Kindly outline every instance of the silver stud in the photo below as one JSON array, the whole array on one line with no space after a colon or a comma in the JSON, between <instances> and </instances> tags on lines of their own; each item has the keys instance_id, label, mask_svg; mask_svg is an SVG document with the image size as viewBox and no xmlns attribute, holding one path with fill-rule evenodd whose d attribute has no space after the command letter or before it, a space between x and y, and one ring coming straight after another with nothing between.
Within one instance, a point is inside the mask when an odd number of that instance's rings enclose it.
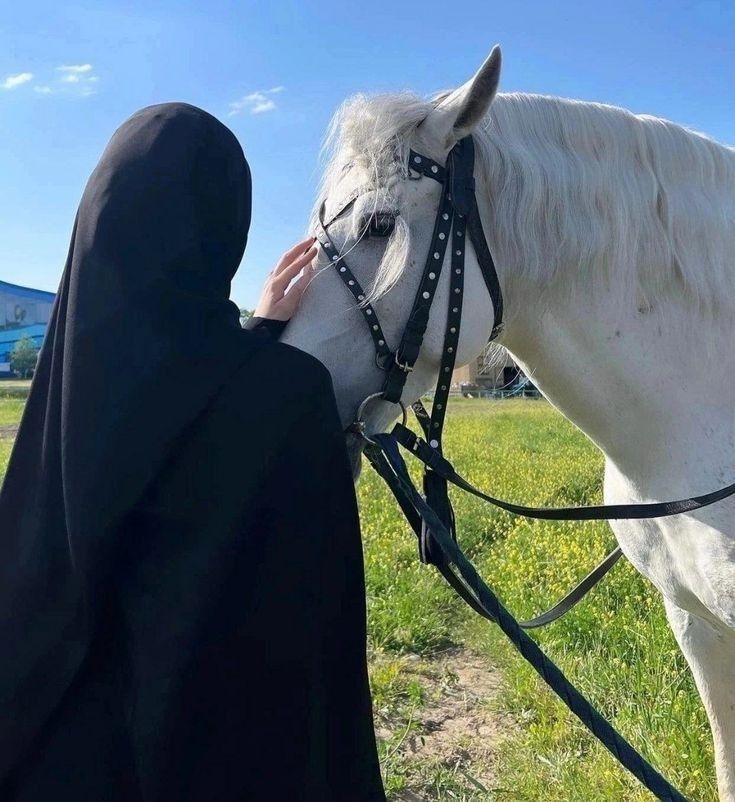
<instances>
[{"instance_id":1,"label":"silver stud","mask_svg":"<svg viewBox=\"0 0 735 802\"><path fill-rule=\"evenodd\" d=\"M339 257L338 255L333 255L332 258L333 261L338 261Z\"/></svg>"},{"instance_id":2,"label":"silver stud","mask_svg":"<svg viewBox=\"0 0 735 802\"><path fill-rule=\"evenodd\" d=\"M437 421L433 423L434 428L439 428L439 422Z\"/></svg>"},{"instance_id":3,"label":"silver stud","mask_svg":"<svg viewBox=\"0 0 735 802\"><path fill-rule=\"evenodd\" d=\"M440 240L444 240L446 236L445 233L441 232L440 234L439 232L439 238Z\"/></svg>"},{"instance_id":4,"label":"silver stud","mask_svg":"<svg viewBox=\"0 0 735 802\"><path fill-rule=\"evenodd\" d=\"M450 328L450 332L454 334L455 332L456 334L456 329L457 328L454 327Z\"/></svg>"},{"instance_id":5,"label":"silver stud","mask_svg":"<svg viewBox=\"0 0 735 802\"><path fill-rule=\"evenodd\" d=\"M444 212L442 216L444 220L448 220L449 218L449 217L448 213Z\"/></svg>"},{"instance_id":6,"label":"silver stud","mask_svg":"<svg viewBox=\"0 0 735 802\"><path fill-rule=\"evenodd\" d=\"M429 299L430 297L430 293L428 292L424 292L422 295L423 298L425 299Z\"/></svg>"},{"instance_id":7,"label":"silver stud","mask_svg":"<svg viewBox=\"0 0 735 802\"><path fill-rule=\"evenodd\" d=\"M355 283L354 280L349 280L348 283L349 286L354 286Z\"/></svg>"},{"instance_id":8,"label":"silver stud","mask_svg":"<svg viewBox=\"0 0 735 802\"><path fill-rule=\"evenodd\" d=\"M434 280L436 278L436 274L434 272L430 272L428 276L430 280Z\"/></svg>"},{"instance_id":9,"label":"silver stud","mask_svg":"<svg viewBox=\"0 0 735 802\"><path fill-rule=\"evenodd\" d=\"M435 252L433 256L434 256L434 259L438 260L440 258L440 254L437 252Z\"/></svg>"},{"instance_id":10,"label":"silver stud","mask_svg":"<svg viewBox=\"0 0 735 802\"><path fill-rule=\"evenodd\" d=\"M371 316L373 313L371 309L365 309L366 315Z\"/></svg>"},{"instance_id":11,"label":"silver stud","mask_svg":"<svg viewBox=\"0 0 735 802\"><path fill-rule=\"evenodd\" d=\"M414 157L414 162L418 164L422 161L421 157L417 155L417 156Z\"/></svg>"},{"instance_id":12,"label":"silver stud","mask_svg":"<svg viewBox=\"0 0 735 802\"><path fill-rule=\"evenodd\" d=\"M458 230L454 233L456 233L456 236L460 237L463 236L463 232L460 230Z\"/></svg>"},{"instance_id":13,"label":"silver stud","mask_svg":"<svg viewBox=\"0 0 735 802\"><path fill-rule=\"evenodd\" d=\"M433 173L437 173L438 171L438 167L435 165L434 164L431 168L431 170Z\"/></svg>"},{"instance_id":14,"label":"silver stud","mask_svg":"<svg viewBox=\"0 0 735 802\"><path fill-rule=\"evenodd\" d=\"M455 293L458 294L460 293L460 288L455 288Z\"/></svg>"},{"instance_id":15,"label":"silver stud","mask_svg":"<svg viewBox=\"0 0 735 802\"><path fill-rule=\"evenodd\" d=\"M439 404L436 404L437 409L442 409L442 404L438 403Z\"/></svg>"},{"instance_id":16,"label":"silver stud","mask_svg":"<svg viewBox=\"0 0 735 802\"><path fill-rule=\"evenodd\" d=\"M385 345L385 341L381 339L378 341L379 346L383 346Z\"/></svg>"},{"instance_id":17,"label":"silver stud","mask_svg":"<svg viewBox=\"0 0 735 802\"><path fill-rule=\"evenodd\" d=\"M358 300L361 301L365 300L364 299L364 295L360 294L358 296Z\"/></svg>"},{"instance_id":18,"label":"silver stud","mask_svg":"<svg viewBox=\"0 0 735 802\"><path fill-rule=\"evenodd\" d=\"M448 366L444 368L444 372L449 372L450 368Z\"/></svg>"},{"instance_id":19,"label":"silver stud","mask_svg":"<svg viewBox=\"0 0 735 802\"><path fill-rule=\"evenodd\" d=\"M441 388L442 391L446 391L447 390L447 386L446 385L442 385Z\"/></svg>"},{"instance_id":20,"label":"silver stud","mask_svg":"<svg viewBox=\"0 0 735 802\"><path fill-rule=\"evenodd\" d=\"M462 251L460 250L456 250L456 252L455 252L457 256L461 256L462 255Z\"/></svg>"},{"instance_id":21,"label":"silver stud","mask_svg":"<svg viewBox=\"0 0 735 802\"><path fill-rule=\"evenodd\" d=\"M456 268L455 271L456 274L461 275L461 268Z\"/></svg>"},{"instance_id":22,"label":"silver stud","mask_svg":"<svg viewBox=\"0 0 735 802\"><path fill-rule=\"evenodd\" d=\"M345 268L344 266L340 268L340 272L343 273L347 272L346 271L346 266Z\"/></svg>"},{"instance_id":23,"label":"silver stud","mask_svg":"<svg viewBox=\"0 0 735 802\"><path fill-rule=\"evenodd\" d=\"M438 446L439 444L437 440L433 439L429 443L431 447L435 449L439 447Z\"/></svg>"},{"instance_id":24,"label":"silver stud","mask_svg":"<svg viewBox=\"0 0 735 802\"><path fill-rule=\"evenodd\" d=\"M459 311L457 307L455 307L452 309L453 313L457 313Z\"/></svg>"},{"instance_id":25,"label":"silver stud","mask_svg":"<svg viewBox=\"0 0 735 802\"><path fill-rule=\"evenodd\" d=\"M452 353L453 351L453 347L448 347L447 350L448 353Z\"/></svg>"},{"instance_id":26,"label":"silver stud","mask_svg":"<svg viewBox=\"0 0 735 802\"><path fill-rule=\"evenodd\" d=\"M373 330L377 331L379 327L378 326L377 324L376 324L372 326Z\"/></svg>"}]
</instances>

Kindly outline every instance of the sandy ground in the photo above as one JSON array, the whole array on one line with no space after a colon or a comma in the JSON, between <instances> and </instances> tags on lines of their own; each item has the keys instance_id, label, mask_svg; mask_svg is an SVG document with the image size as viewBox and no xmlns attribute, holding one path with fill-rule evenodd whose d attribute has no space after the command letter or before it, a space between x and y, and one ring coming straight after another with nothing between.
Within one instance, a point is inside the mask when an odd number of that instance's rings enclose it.
<instances>
[{"instance_id":1,"label":"sandy ground","mask_svg":"<svg viewBox=\"0 0 735 802\"><path fill-rule=\"evenodd\" d=\"M510 717L498 712L497 700L502 688L502 675L486 659L465 649L455 648L428 662L417 661L416 675L428 691L427 703L420 711L415 725L400 746L401 755L407 762L421 761L424 765L444 768L464 778L465 783L490 795L497 784L496 767L496 752L503 740L516 731L517 725ZM428 802L436 798L430 770L424 778L394 798L398 802ZM377 734L384 736L392 734L384 727Z\"/></svg>"}]
</instances>

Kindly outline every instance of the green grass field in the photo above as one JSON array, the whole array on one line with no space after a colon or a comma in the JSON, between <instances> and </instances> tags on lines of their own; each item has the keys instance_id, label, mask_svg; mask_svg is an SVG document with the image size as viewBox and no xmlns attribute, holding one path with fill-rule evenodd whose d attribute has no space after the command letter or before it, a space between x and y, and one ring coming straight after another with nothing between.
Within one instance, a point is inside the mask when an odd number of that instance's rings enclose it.
<instances>
[{"instance_id":1,"label":"green grass field","mask_svg":"<svg viewBox=\"0 0 735 802\"><path fill-rule=\"evenodd\" d=\"M366 468L360 486L369 604L371 675L386 785L392 798L500 802L640 802L654 798L624 773L562 707L493 627L476 618L455 599L433 570L418 563L414 539L380 481ZM582 690L658 768L695 802L716 801L709 729L686 665L667 627L660 599L650 585L625 564L617 567L601 588L564 620L537 634L540 643ZM601 502L601 456L583 436L543 401L453 401L447 428L446 451L469 480L506 499L534 505L584 504ZM466 495L454 496L462 546L513 612L525 618L557 600L607 552L614 541L606 524L593 523L528 522L490 507ZM483 735L468 731L450 753L415 749L432 735L423 714L456 687L456 677L441 667L440 657L451 647L454 654L478 656L503 679L487 703L487 715L510 724L492 751L492 784L476 778L489 776L477 745ZM23 401L0 398L0 476L11 444L1 427L17 422Z\"/></svg>"},{"instance_id":2,"label":"green grass field","mask_svg":"<svg viewBox=\"0 0 735 802\"><path fill-rule=\"evenodd\" d=\"M478 765L463 766L460 752L454 766L446 760L423 765L389 741L381 746L388 759L387 785L392 791L413 787L432 799L577 802L654 799L616 765L536 677L498 631L457 602L432 570L417 563L414 540L377 477L366 471L360 487L367 570L372 648L381 658L406 651L428 657L447 644L459 644L503 668L504 688L494 703L500 713L511 713L520 726L498 748L495 788L479 789L471 778ZM571 615L536 635L546 651L637 747L693 800L711 802L716 799L710 739L706 718L687 668L668 629L658 593L625 563ZM497 496L530 505L556 505L601 503L602 457L583 435L543 401L457 401L451 404L445 451L469 480ZM520 617L528 617L554 603L614 545L608 525L599 523L532 522L506 514L464 494L454 494L460 543L504 601ZM408 712L415 719L422 701L409 663L403 700L400 693L400 669L383 688L383 670L373 671L376 706L408 721ZM394 727L400 739L406 728Z\"/></svg>"}]
</instances>

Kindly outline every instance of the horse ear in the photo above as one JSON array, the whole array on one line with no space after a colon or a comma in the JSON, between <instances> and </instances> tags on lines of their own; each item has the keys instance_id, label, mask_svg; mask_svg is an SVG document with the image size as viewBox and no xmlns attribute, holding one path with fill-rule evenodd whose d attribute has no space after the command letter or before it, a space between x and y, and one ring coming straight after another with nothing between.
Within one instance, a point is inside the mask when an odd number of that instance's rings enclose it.
<instances>
[{"instance_id":1,"label":"horse ear","mask_svg":"<svg viewBox=\"0 0 735 802\"><path fill-rule=\"evenodd\" d=\"M500 78L502 57L500 47L496 45L473 78L444 98L436 107L426 120L432 125L436 124L446 147L451 148L454 143L470 134L480 123L486 114L497 92Z\"/></svg>"}]
</instances>

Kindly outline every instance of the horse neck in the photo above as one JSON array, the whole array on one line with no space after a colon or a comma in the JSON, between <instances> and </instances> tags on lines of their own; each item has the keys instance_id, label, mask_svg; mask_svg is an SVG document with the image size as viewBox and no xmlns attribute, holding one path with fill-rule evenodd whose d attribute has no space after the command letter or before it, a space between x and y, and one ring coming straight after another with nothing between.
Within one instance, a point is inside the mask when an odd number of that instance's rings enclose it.
<instances>
[{"instance_id":1,"label":"horse neck","mask_svg":"<svg viewBox=\"0 0 735 802\"><path fill-rule=\"evenodd\" d=\"M661 481L690 470L699 470L705 455L708 465L733 466L735 447L732 329L698 317L686 298L661 299L652 306L617 301L611 294L562 287L542 289L534 279L516 278L507 285L506 302L511 314L503 343L552 403L591 438L621 472L645 487L654 475Z\"/></svg>"}]
</instances>

